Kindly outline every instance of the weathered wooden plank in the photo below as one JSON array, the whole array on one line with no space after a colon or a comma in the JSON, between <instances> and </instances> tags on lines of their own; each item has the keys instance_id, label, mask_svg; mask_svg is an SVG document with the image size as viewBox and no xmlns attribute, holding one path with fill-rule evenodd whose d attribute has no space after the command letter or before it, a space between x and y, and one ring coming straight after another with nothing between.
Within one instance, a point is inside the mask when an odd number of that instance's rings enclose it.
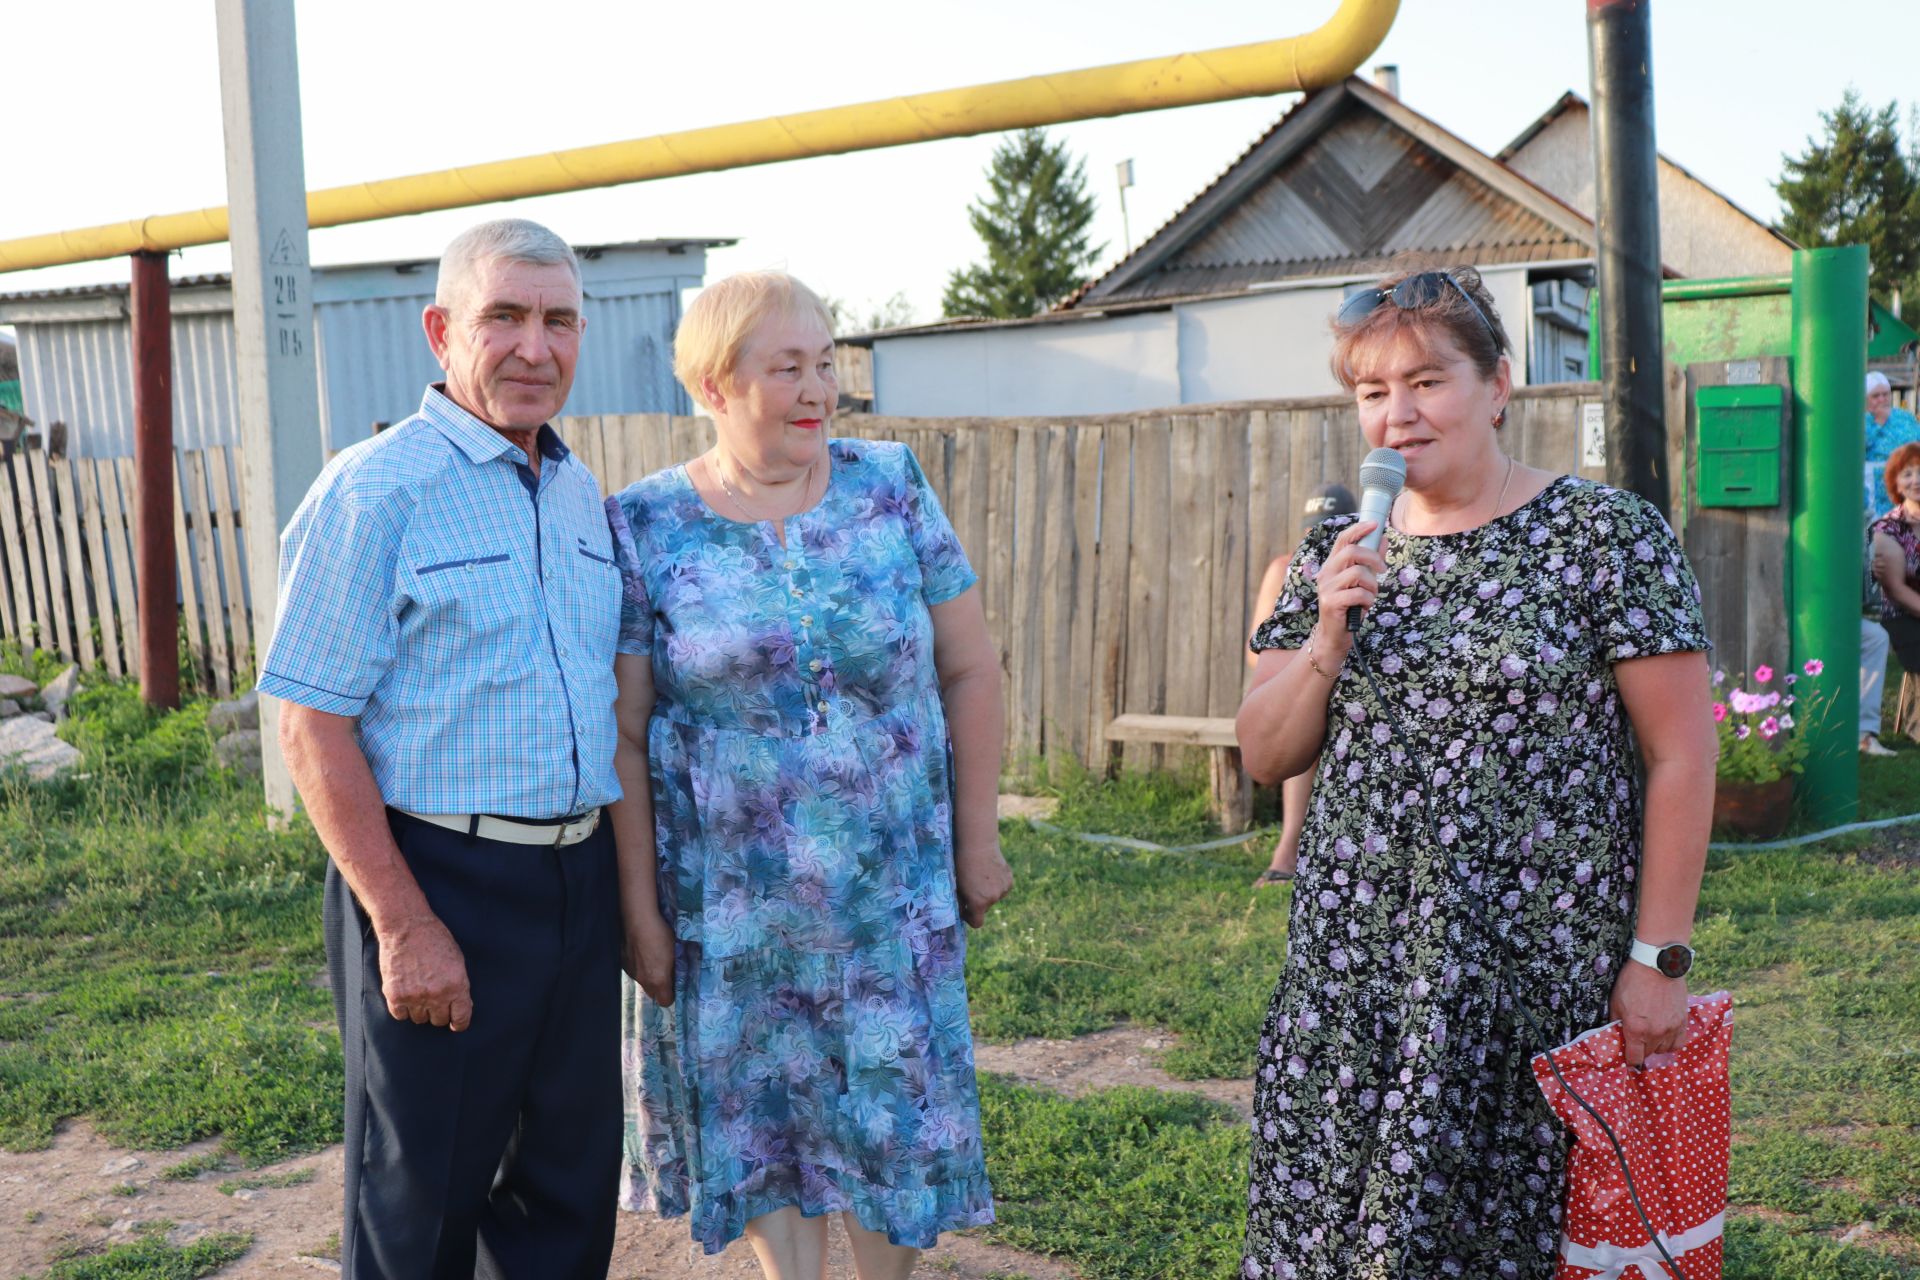
<instances>
[{"instance_id":1,"label":"weathered wooden plank","mask_svg":"<svg viewBox=\"0 0 1920 1280\"><path fill-rule=\"evenodd\" d=\"M1171 468L1171 426L1165 417L1150 417L1134 423L1132 458L1133 488L1128 560L1127 629L1124 692L1118 709L1123 712L1160 714L1167 711L1167 672L1169 531L1172 499ZM1157 746L1127 745L1123 758L1127 768L1156 768L1164 762L1164 752Z\"/></svg>"},{"instance_id":2,"label":"weathered wooden plank","mask_svg":"<svg viewBox=\"0 0 1920 1280\"><path fill-rule=\"evenodd\" d=\"M985 434L981 430L962 427L955 431L950 499L945 503L945 508L973 568L982 578L983 598L985 593L986 506L988 481L988 450Z\"/></svg>"},{"instance_id":3,"label":"weathered wooden plank","mask_svg":"<svg viewBox=\"0 0 1920 1280\"><path fill-rule=\"evenodd\" d=\"M672 419L668 456L664 466L688 463L708 449L713 442L712 429L706 420L694 418Z\"/></svg>"},{"instance_id":4,"label":"weathered wooden plank","mask_svg":"<svg viewBox=\"0 0 1920 1280\"><path fill-rule=\"evenodd\" d=\"M1784 588L1788 578L1790 515L1793 508L1793 399L1788 358L1775 356L1760 359L1759 381L1783 386L1782 445L1780 451L1779 506L1743 509L1747 525L1742 601L1745 607L1744 638L1748 664L1768 663L1781 670L1791 670L1790 663L1816 656L1833 663L1835 659L1819 654L1792 654L1791 649L1791 625ZM1840 666L1848 666L1849 655L1838 655ZM1847 567L1835 565L1834 572L1844 573Z\"/></svg>"},{"instance_id":5,"label":"weathered wooden plank","mask_svg":"<svg viewBox=\"0 0 1920 1280\"><path fill-rule=\"evenodd\" d=\"M185 466L181 477L186 520L194 555L193 573L197 581L208 640L208 659L215 691L223 697L231 696L233 665L227 618L229 607L221 589L211 507L207 495L205 454L195 449L177 454Z\"/></svg>"},{"instance_id":6,"label":"weathered wooden plank","mask_svg":"<svg viewBox=\"0 0 1920 1280\"><path fill-rule=\"evenodd\" d=\"M177 585L181 614L186 634L189 663L195 683L204 689L212 686L212 674L208 662L208 649L201 598L194 570L193 549L186 522L185 498L186 469L183 459L183 451L176 449L174 453L173 498L173 518L176 547ZM165 589L161 584L148 584L149 589Z\"/></svg>"},{"instance_id":7,"label":"weathered wooden plank","mask_svg":"<svg viewBox=\"0 0 1920 1280\"><path fill-rule=\"evenodd\" d=\"M1082 746L1077 726L1084 723L1084 706L1076 719L1072 687L1072 622L1075 558L1075 445L1072 427L1057 424L1046 427L1045 469L1040 484L1041 504L1047 509L1041 554L1040 611L1040 659L1043 665L1041 747L1050 761L1071 752L1077 760Z\"/></svg>"},{"instance_id":8,"label":"weathered wooden plank","mask_svg":"<svg viewBox=\"0 0 1920 1280\"><path fill-rule=\"evenodd\" d=\"M101 656L111 677L121 678L126 672L119 640L119 628L113 598L102 514L103 495L111 495L107 500L118 502L110 477L104 491L101 482L101 459L74 459L74 485L80 492L79 507L82 519L86 561L89 567L95 617L99 625Z\"/></svg>"},{"instance_id":9,"label":"weathered wooden plank","mask_svg":"<svg viewBox=\"0 0 1920 1280\"><path fill-rule=\"evenodd\" d=\"M1747 522L1740 508L1699 508L1696 503L1689 509L1683 546L1702 588L1702 607L1709 639L1714 647L1712 662L1735 676L1748 672L1743 578L1747 567ZM1695 388L1705 382L1718 382L1724 377L1724 366L1716 364L1690 365L1686 374L1686 427L1689 456L1693 456L1698 419L1692 409Z\"/></svg>"},{"instance_id":10,"label":"weathered wooden plank","mask_svg":"<svg viewBox=\"0 0 1920 1280\"><path fill-rule=\"evenodd\" d=\"M0 546L4 547L7 580L6 593L8 602L7 631L25 647L32 647L33 607L30 569L20 515L31 509L28 495L20 484L12 467L0 466Z\"/></svg>"},{"instance_id":11,"label":"weathered wooden plank","mask_svg":"<svg viewBox=\"0 0 1920 1280\"><path fill-rule=\"evenodd\" d=\"M78 659L84 669L91 670L99 663L99 654L94 637L94 612L90 602L90 578L83 550L82 519L71 459L50 459L49 466L58 502L60 530L64 553L64 587L69 599Z\"/></svg>"},{"instance_id":12,"label":"weathered wooden plank","mask_svg":"<svg viewBox=\"0 0 1920 1280\"><path fill-rule=\"evenodd\" d=\"M132 457L112 459L110 467L104 459L101 475L104 518L114 587L114 596L126 652L127 667L130 674L139 676L140 656L134 549L135 495L137 491ZM110 474L117 490L113 500L107 500L106 489Z\"/></svg>"},{"instance_id":13,"label":"weathered wooden plank","mask_svg":"<svg viewBox=\"0 0 1920 1280\"><path fill-rule=\"evenodd\" d=\"M27 455L35 494L36 542L42 549L42 571L45 577L50 609L51 645L43 645L71 659L77 652L72 636L65 584L64 555L46 453L42 450L28 450Z\"/></svg>"},{"instance_id":14,"label":"weathered wooden plank","mask_svg":"<svg viewBox=\"0 0 1920 1280\"><path fill-rule=\"evenodd\" d=\"M1231 747L1237 745L1234 718L1136 714L1132 713L1115 717L1105 728L1104 735L1110 741L1163 743L1203 747Z\"/></svg>"},{"instance_id":15,"label":"weathered wooden plank","mask_svg":"<svg viewBox=\"0 0 1920 1280\"><path fill-rule=\"evenodd\" d=\"M1297 528L1297 519L1283 506L1290 439L1289 432L1275 428L1286 421L1283 415L1254 410L1249 419L1247 516L1248 528L1247 576L1243 595L1249 601L1249 625L1271 609L1271 604L1255 597L1267 564L1273 559L1291 554L1293 543L1287 539Z\"/></svg>"},{"instance_id":16,"label":"weathered wooden plank","mask_svg":"<svg viewBox=\"0 0 1920 1280\"><path fill-rule=\"evenodd\" d=\"M1211 601L1208 612L1213 624L1205 663L1208 680L1207 709L1212 716L1232 716L1238 709L1244 684L1244 648L1248 625L1248 529L1249 413L1243 410L1212 414L1214 492L1212 502Z\"/></svg>"},{"instance_id":17,"label":"weathered wooden plank","mask_svg":"<svg viewBox=\"0 0 1920 1280\"><path fill-rule=\"evenodd\" d=\"M1017 438L1012 426L991 428L988 439L989 471L987 490L987 521L986 564L980 571L986 586L985 599L988 629L998 649L1004 688L1011 688L1016 623L1013 617L1015 548L1015 457ZM1013 717L1009 715L1006 721L1006 746L1010 749L1015 741Z\"/></svg>"},{"instance_id":18,"label":"weathered wooden plank","mask_svg":"<svg viewBox=\"0 0 1920 1280\"><path fill-rule=\"evenodd\" d=\"M589 415L570 419L564 424L566 429L563 439L579 461L593 476L603 496L607 491L605 429L610 419L599 415Z\"/></svg>"},{"instance_id":19,"label":"weathered wooden plank","mask_svg":"<svg viewBox=\"0 0 1920 1280\"><path fill-rule=\"evenodd\" d=\"M259 655L254 652L244 564L240 551L241 512L230 482L230 466L227 448L217 446L205 450L205 465L208 481L212 525L218 533L219 572L226 604L226 615L233 644L233 661L236 684L250 671L256 671Z\"/></svg>"},{"instance_id":20,"label":"weathered wooden plank","mask_svg":"<svg viewBox=\"0 0 1920 1280\"><path fill-rule=\"evenodd\" d=\"M1213 422L1211 416L1177 416L1172 420L1170 458L1172 516L1169 532L1168 580L1165 595L1167 616L1164 712L1174 715L1209 715L1208 690L1213 628L1212 576L1211 572L1215 459Z\"/></svg>"},{"instance_id":21,"label":"weathered wooden plank","mask_svg":"<svg viewBox=\"0 0 1920 1280\"><path fill-rule=\"evenodd\" d=\"M1010 656L1011 667L1007 685L1012 754L1016 767L1037 754L1041 748L1044 674L1041 662L1044 533L1048 516L1043 481L1050 442L1045 428L1022 423L1015 431L1015 547L1013 569L1014 648Z\"/></svg>"},{"instance_id":22,"label":"weathered wooden plank","mask_svg":"<svg viewBox=\"0 0 1920 1280\"><path fill-rule=\"evenodd\" d=\"M1072 590L1066 692L1061 714L1067 749L1082 767L1092 768L1094 764L1092 748L1101 740L1090 732L1095 683L1095 593L1097 585L1097 542L1099 518L1102 427L1092 425L1075 428L1073 466Z\"/></svg>"},{"instance_id":23,"label":"weathered wooden plank","mask_svg":"<svg viewBox=\"0 0 1920 1280\"><path fill-rule=\"evenodd\" d=\"M1120 747L1103 748L1105 726L1120 710L1124 694L1128 628L1129 552L1132 500L1132 421L1104 425L1101 432L1100 499L1094 572L1092 682L1087 738L1089 767L1108 772L1120 765Z\"/></svg>"}]
</instances>

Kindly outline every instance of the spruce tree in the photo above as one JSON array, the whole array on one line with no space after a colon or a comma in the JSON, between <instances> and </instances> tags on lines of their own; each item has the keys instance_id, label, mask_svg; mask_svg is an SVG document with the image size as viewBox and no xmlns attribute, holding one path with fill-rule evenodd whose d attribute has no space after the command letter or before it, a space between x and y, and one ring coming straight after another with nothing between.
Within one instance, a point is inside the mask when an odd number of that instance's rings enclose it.
<instances>
[{"instance_id":1,"label":"spruce tree","mask_svg":"<svg viewBox=\"0 0 1920 1280\"><path fill-rule=\"evenodd\" d=\"M1910 315L1920 300L1920 146L1913 142L1903 152L1899 135L1897 102L1875 113L1850 88L1836 111L1822 114L1825 138L1810 138L1804 155L1784 158L1785 172L1774 185L1787 211L1778 229L1807 248L1856 243L1868 246L1871 265L1870 292L1884 303L1897 288Z\"/></svg>"},{"instance_id":2,"label":"spruce tree","mask_svg":"<svg viewBox=\"0 0 1920 1280\"><path fill-rule=\"evenodd\" d=\"M949 317L1017 318L1033 315L1054 305L1085 283L1104 246L1089 247L1088 232L1094 216L1094 203L1087 190L1084 162L1072 156L1063 143L1050 142L1041 129L1026 129L1011 135L995 149L987 176L989 191L983 200L969 206L969 221L986 246L987 261L952 272L943 297L943 314Z\"/></svg>"}]
</instances>

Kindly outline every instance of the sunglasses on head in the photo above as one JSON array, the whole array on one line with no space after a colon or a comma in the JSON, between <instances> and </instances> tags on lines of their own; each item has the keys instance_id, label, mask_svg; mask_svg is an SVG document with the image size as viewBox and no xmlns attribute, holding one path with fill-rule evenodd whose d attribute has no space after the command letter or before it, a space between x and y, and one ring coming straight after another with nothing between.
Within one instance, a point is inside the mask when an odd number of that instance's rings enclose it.
<instances>
[{"instance_id":1,"label":"sunglasses on head","mask_svg":"<svg viewBox=\"0 0 1920 1280\"><path fill-rule=\"evenodd\" d=\"M1431 271L1409 276L1390 288L1367 289L1355 294L1343 303L1337 313L1337 323L1343 327L1353 327L1388 300L1401 310L1416 310L1439 301L1449 285L1466 302L1497 344L1497 336L1486 314L1464 287L1447 272Z\"/></svg>"}]
</instances>

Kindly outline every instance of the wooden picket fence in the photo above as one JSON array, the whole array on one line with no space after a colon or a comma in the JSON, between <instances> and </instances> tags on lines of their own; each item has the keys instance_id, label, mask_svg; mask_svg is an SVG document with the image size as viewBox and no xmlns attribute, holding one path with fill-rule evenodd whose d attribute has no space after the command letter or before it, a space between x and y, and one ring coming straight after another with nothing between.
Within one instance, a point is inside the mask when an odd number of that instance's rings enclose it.
<instances>
[{"instance_id":1,"label":"wooden picket fence","mask_svg":"<svg viewBox=\"0 0 1920 1280\"><path fill-rule=\"evenodd\" d=\"M1290 552L1300 536L1300 510L1315 486L1334 479L1353 487L1365 446L1350 398L1325 398L1095 417L1025 420L840 417L833 426L839 436L897 439L912 446L978 571L989 629L998 643L1007 694L1007 747L1017 757L1072 758L1089 767L1163 765L1177 748L1105 742L1106 723L1124 712L1209 716L1232 715L1244 689L1243 645L1255 615L1253 594L1269 558ZM132 556L132 459L56 459L25 452L0 469L0 605L7 634L121 674L137 665ZM186 661L203 687L223 694L250 678L254 652L241 552L237 458L218 448L177 454L174 523ZM666 414L569 418L559 424L563 437L610 492L697 454L711 443L711 423ZM1594 383L1520 390L1510 411L1505 443L1523 462L1598 478L1578 457L1580 411L1599 397Z\"/></svg>"}]
</instances>

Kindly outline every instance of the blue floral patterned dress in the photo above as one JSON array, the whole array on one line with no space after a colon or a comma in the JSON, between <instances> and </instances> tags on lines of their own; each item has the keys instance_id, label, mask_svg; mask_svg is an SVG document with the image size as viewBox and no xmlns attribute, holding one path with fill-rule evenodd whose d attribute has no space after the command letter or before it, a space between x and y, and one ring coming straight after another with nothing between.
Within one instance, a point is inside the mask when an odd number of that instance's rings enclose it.
<instances>
[{"instance_id":1,"label":"blue floral patterned dress","mask_svg":"<svg viewBox=\"0 0 1920 1280\"><path fill-rule=\"evenodd\" d=\"M991 1221L963 969L965 936L953 876L951 763L928 609L967 590L977 579L911 451L895 443L831 440L828 490L816 508L786 521L784 548L769 525L726 520L699 497L683 465L654 474L607 501L625 587L621 651L649 653L656 698L648 739L661 903L677 934L676 1004L663 1010L628 982L625 1003L626 1160L622 1207L690 1217L693 1236L709 1254L722 1250L753 1217L792 1205L808 1216L843 1210L898 1245L930 1247L940 1231Z\"/></svg>"}]
</instances>

